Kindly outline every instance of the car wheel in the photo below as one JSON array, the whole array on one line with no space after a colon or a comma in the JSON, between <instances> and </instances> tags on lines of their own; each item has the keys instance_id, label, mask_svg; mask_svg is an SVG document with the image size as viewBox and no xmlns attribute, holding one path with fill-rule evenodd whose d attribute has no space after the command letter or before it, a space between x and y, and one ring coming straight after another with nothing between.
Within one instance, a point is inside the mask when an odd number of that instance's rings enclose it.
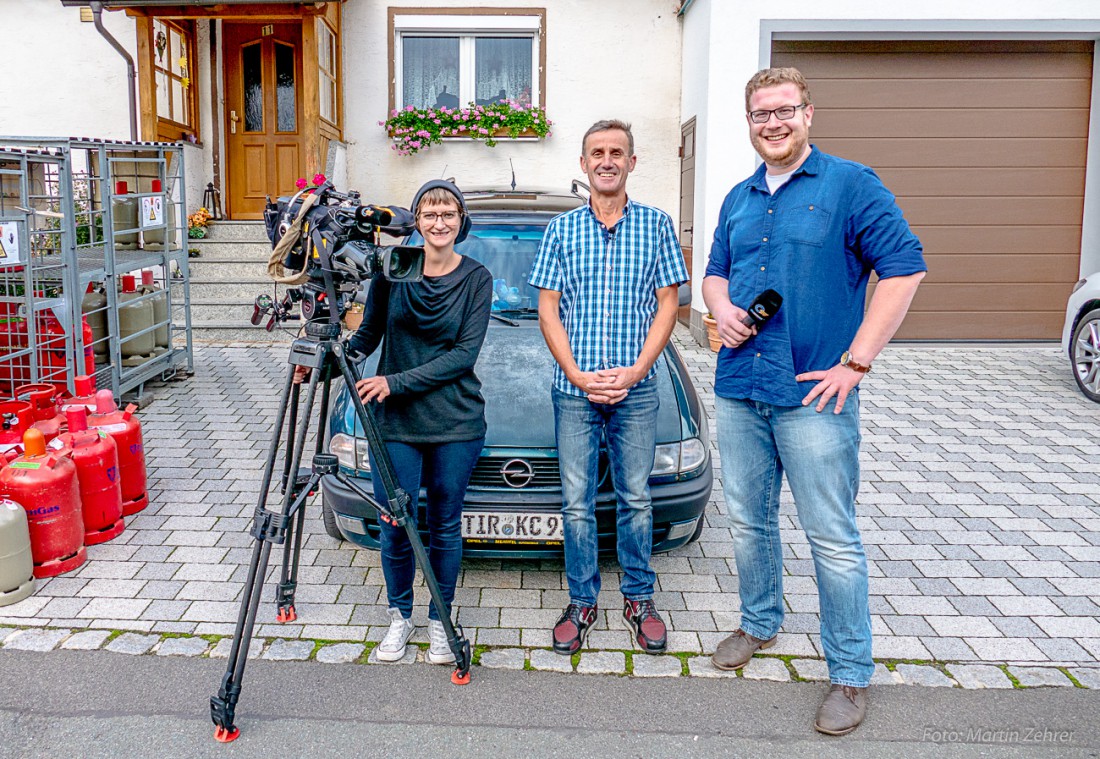
<instances>
[{"instance_id":1,"label":"car wheel","mask_svg":"<svg viewBox=\"0 0 1100 759\"><path fill-rule=\"evenodd\" d=\"M331 537L340 540L345 540L337 525L335 515L331 507L322 494L322 518L326 533Z\"/></svg>"},{"instance_id":2,"label":"car wheel","mask_svg":"<svg viewBox=\"0 0 1100 759\"><path fill-rule=\"evenodd\" d=\"M1070 360L1076 382L1084 395L1093 401L1100 403L1100 309L1094 309L1086 314L1076 326L1070 346Z\"/></svg>"}]
</instances>

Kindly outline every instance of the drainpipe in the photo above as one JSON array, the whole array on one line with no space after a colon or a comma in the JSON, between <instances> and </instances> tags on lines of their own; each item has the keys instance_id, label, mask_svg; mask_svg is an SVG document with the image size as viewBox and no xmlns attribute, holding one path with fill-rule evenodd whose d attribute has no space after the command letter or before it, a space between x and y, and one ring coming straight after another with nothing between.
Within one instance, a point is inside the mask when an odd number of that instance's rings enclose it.
<instances>
[{"instance_id":1,"label":"drainpipe","mask_svg":"<svg viewBox=\"0 0 1100 759\"><path fill-rule=\"evenodd\" d=\"M93 0L89 4L92 10L94 26L98 31L126 61L129 81L128 87L130 127L130 140L136 142L138 138L136 96L136 74L133 59L125 49L105 28L102 23L101 16L104 3Z\"/></svg>"}]
</instances>

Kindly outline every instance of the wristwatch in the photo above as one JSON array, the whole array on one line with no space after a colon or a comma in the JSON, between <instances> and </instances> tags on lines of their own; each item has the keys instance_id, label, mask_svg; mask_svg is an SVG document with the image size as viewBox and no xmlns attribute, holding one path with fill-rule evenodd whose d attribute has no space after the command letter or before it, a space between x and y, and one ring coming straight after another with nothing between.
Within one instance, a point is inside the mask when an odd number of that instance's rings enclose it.
<instances>
[{"instance_id":1,"label":"wristwatch","mask_svg":"<svg viewBox=\"0 0 1100 759\"><path fill-rule=\"evenodd\" d=\"M840 364L857 372L865 374L871 371L871 364L864 365L856 362L849 351L845 351L840 358Z\"/></svg>"}]
</instances>

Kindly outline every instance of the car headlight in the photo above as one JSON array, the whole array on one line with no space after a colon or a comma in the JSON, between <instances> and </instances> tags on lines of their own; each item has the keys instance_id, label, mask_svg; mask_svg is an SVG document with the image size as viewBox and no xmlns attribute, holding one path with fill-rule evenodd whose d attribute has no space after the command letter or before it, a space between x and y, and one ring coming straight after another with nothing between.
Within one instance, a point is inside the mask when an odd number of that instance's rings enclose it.
<instances>
[{"instance_id":1,"label":"car headlight","mask_svg":"<svg viewBox=\"0 0 1100 759\"><path fill-rule=\"evenodd\" d=\"M333 434L329 443L329 453L336 456L343 467L369 472L371 468L369 460L369 447L366 440L341 433Z\"/></svg>"},{"instance_id":2,"label":"car headlight","mask_svg":"<svg viewBox=\"0 0 1100 759\"><path fill-rule=\"evenodd\" d=\"M651 472L651 476L663 475L676 473L679 465L680 451L680 443L673 443L671 444L662 444L656 446L654 464Z\"/></svg>"},{"instance_id":3,"label":"car headlight","mask_svg":"<svg viewBox=\"0 0 1100 759\"><path fill-rule=\"evenodd\" d=\"M1074 285L1071 294L1076 292L1083 287L1086 283L1088 279L1081 279Z\"/></svg>"},{"instance_id":4,"label":"car headlight","mask_svg":"<svg viewBox=\"0 0 1100 759\"><path fill-rule=\"evenodd\" d=\"M684 472L693 470L701 466L705 460L707 453L704 443L700 439L692 438L684 441L681 445L681 451L679 471Z\"/></svg>"},{"instance_id":5,"label":"car headlight","mask_svg":"<svg viewBox=\"0 0 1100 759\"><path fill-rule=\"evenodd\" d=\"M650 476L656 476L680 473L698 468L706 458L706 450L701 440L693 438L678 443L664 444L656 446L654 465Z\"/></svg>"}]
</instances>

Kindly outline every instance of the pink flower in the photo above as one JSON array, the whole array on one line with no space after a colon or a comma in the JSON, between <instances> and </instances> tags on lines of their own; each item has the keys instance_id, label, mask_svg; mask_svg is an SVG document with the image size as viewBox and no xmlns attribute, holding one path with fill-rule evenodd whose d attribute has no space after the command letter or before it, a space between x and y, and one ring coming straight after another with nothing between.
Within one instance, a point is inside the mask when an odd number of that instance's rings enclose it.
<instances>
[{"instance_id":1,"label":"pink flower","mask_svg":"<svg viewBox=\"0 0 1100 759\"><path fill-rule=\"evenodd\" d=\"M480 134L488 134L489 130L485 128L479 128L479 130L478 130Z\"/></svg>"},{"instance_id":2,"label":"pink flower","mask_svg":"<svg viewBox=\"0 0 1100 759\"><path fill-rule=\"evenodd\" d=\"M321 173L316 173L313 178L313 183L315 186L319 186L324 183L326 179L325 175Z\"/></svg>"},{"instance_id":3,"label":"pink flower","mask_svg":"<svg viewBox=\"0 0 1100 759\"><path fill-rule=\"evenodd\" d=\"M399 115L399 111L395 109L391 111L391 117L395 117Z\"/></svg>"},{"instance_id":4,"label":"pink flower","mask_svg":"<svg viewBox=\"0 0 1100 759\"><path fill-rule=\"evenodd\" d=\"M442 123L441 120L442 119L436 118L433 120L435 124L439 125Z\"/></svg>"},{"instance_id":5,"label":"pink flower","mask_svg":"<svg viewBox=\"0 0 1100 759\"><path fill-rule=\"evenodd\" d=\"M410 143L413 147L418 148L420 148L422 144L420 140L415 140Z\"/></svg>"},{"instance_id":6,"label":"pink flower","mask_svg":"<svg viewBox=\"0 0 1100 759\"><path fill-rule=\"evenodd\" d=\"M306 188L307 184L306 180L304 178L299 178L295 183L295 185L298 189L302 189Z\"/></svg>"},{"instance_id":7,"label":"pink flower","mask_svg":"<svg viewBox=\"0 0 1100 759\"><path fill-rule=\"evenodd\" d=\"M405 111L410 112L415 111L414 106L410 105L405 106Z\"/></svg>"}]
</instances>

